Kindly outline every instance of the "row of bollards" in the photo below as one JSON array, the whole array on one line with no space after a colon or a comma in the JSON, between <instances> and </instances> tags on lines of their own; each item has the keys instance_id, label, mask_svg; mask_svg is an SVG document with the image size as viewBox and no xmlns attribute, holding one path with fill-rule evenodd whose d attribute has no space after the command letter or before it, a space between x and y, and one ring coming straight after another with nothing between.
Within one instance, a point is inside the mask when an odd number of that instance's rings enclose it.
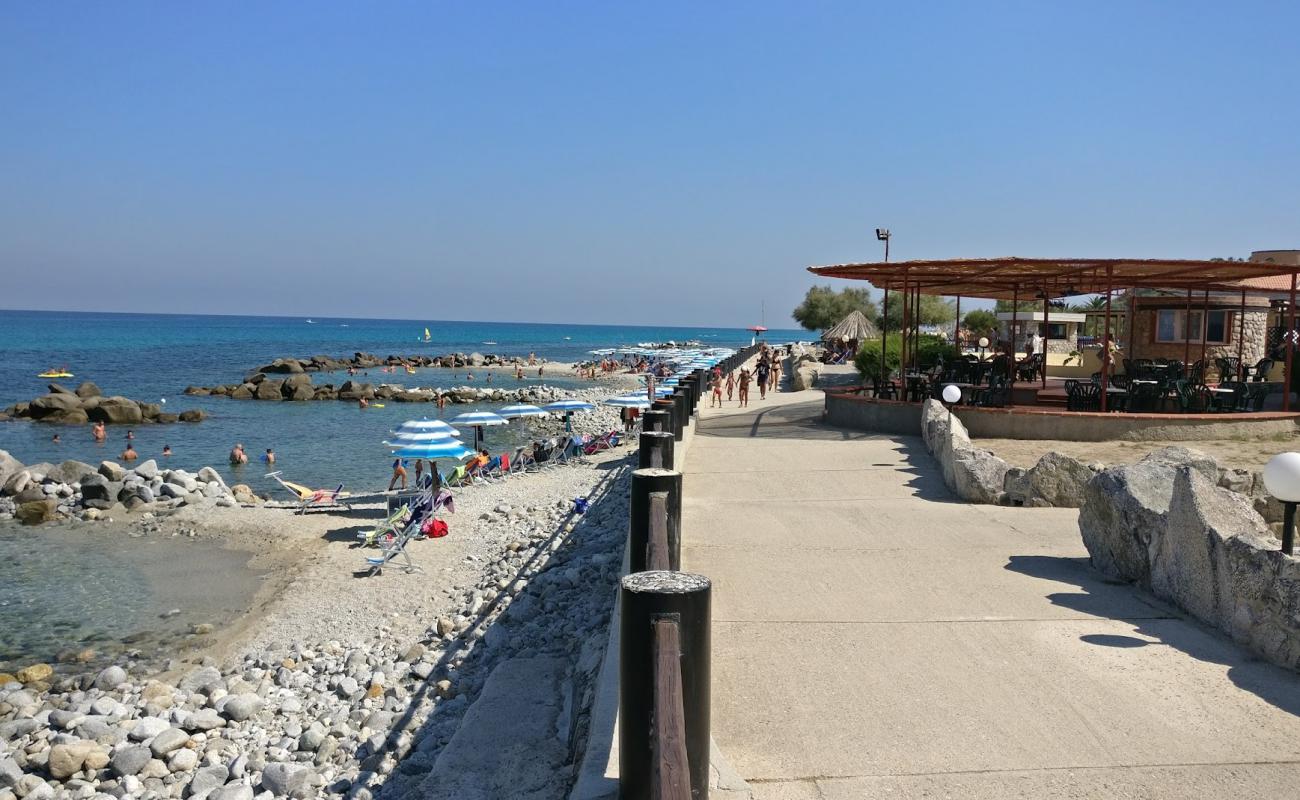
<instances>
[{"instance_id":1,"label":"row of bollards","mask_svg":"<svg viewBox=\"0 0 1300 800\"><path fill-rule=\"evenodd\" d=\"M638 468L632 473L628 541L629 573L621 581L619 737L620 797L627 800L708 799L710 727L710 579L681 571L681 543L682 473L676 468L677 442L682 442L706 388L707 372L698 369L680 379L671 396L655 401L652 409L645 412L639 441ZM719 364L727 373L744 363L758 348L751 345Z\"/></svg>"}]
</instances>

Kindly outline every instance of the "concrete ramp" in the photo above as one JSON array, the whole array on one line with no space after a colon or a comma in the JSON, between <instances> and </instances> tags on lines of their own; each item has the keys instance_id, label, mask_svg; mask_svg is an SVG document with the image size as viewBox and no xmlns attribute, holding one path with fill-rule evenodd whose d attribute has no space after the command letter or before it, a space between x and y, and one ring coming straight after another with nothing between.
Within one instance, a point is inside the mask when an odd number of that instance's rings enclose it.
<instances>
[{"instance_id":1,"label":"concrete ramp","mask_svg":"<svg viewBox=\"0 0 1300 800\"><path fill-rule=\"evenodd\" d=\"M511 659L494 668L476 702L469 708L459 728L438 757L431 772L421 786L418 796L434 800L496 800L501 797L522 800L559 800L565 796L571 779L567 767L571 700L564 659L539 657Z\"/></svg>"}]
</instances>

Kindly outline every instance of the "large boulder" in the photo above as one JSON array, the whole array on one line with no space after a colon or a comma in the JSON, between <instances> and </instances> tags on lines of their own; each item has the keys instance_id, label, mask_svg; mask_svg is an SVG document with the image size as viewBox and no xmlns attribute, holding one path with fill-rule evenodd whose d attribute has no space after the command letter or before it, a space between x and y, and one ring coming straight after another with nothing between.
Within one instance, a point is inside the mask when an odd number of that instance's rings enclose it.
<instances>
[{"instance_id":1,"label":"large boulder","mask_svg":"<svg viewBox=\"0 0 1300 800\"><path fill-rule=\"evenodd\" d=\"M468 357L468 361L469 365L476 367L482 366L484 363L484 357L481 353L473 352Z\"/></svg>"},{"instance_id":2,"label":"large boulder","mask_svg":"<svg viewBox=\"0 0 1300 800\"><path fill-rule=\"evenodd\" d=\"M73 391L57 383L51 383L47 384L47 391L51 394L76 394Z\"/></svg>"},{"instance_id":3,"label":"large boulder","mask_svg":"<svg viewBox=\"0 0 1300 800\"><path fill-rule=\"evenodd\" d=\"M267 379L257 384L254 397L259 400L281 400L282 396L281 389L282 381L277 379Z\"/></svg>"},{"instance_id":4,"label":"large boulder","mask_svg":"<svg viewBox=\"0 0 1300 800\"><path fill-rule=\"evenodd\" d=\"M83 425L89 423L89 414L87 410L80 408L66 409L68 410L57 411L43 416L39 421L43 423L53 424Z\"/></svg>"},{"instance_id":5,"label":"large boulder","mask_svg":"<svg viewBox=\"0 0 1300 800\"><path fill-rule=\"evenodd\" d=\"M191 409L180 412L178 418L180 422L193 423L201 421L207 417L206 411L198 409Z\"/></svg>"},{"instance_id":6,"label":"large boulder","mask_svg":"<svg viewBox=\"0 0 1300 800\"><path fill-rule=\"evenodd\" d=\"M34 419L42 419L52 414L69 411L81 408L82 402L76 395L68 392L46 394L29 402L28 415Z\"/></svg>"},{"instance_id":7,"label":"large boulder","mask_svg":"<svg viewBox=\"0 0 1300 800\"><path fill-rule=\"evenodd\" d=\"M938 462L946 485L962 499L968 502L995 504L1002 502L1007 473L1011 468L1009 464L989 451L974 447L964 426L958 418L948 412L937 400L927 400L922 408L922 435L928 449Z\"/></svg>"},{"instance_id":8,"label":"large boulder","mask_svg":"<svg viewBox=\"0 0 1300 800\"><path fill-rule=\"evenodd\" d=\"M100 389L93 381L84 381L76 388L75 393L78 397L83 398L97 397L103 395Z\"/></svg>"},{"instance_id":9,"label":"large boulder","mask_svg":"<svg viewBox=\"0 0 1300 800\"><path fill-rule=\"evenodd\" d=\"M100 501L106 503L105 508L117 499L122 489L123 483L116 481L112 481L100 474L94 474L84 478L81 483L81 489L83 500L87 505L91 505L91 501ZM101 507L96 504L91 507Z\"/></svg>"},{"instance_id":10,"label":"large boulder","mask_svg":"<svg viewBox=\"0 0 1300 800\"><path fill-rule=\"evenodd\" d=\"M337 394L338 400L358 400L362 398L371 399L375 398L375 392L371 384L358 382L349 380L343 383L339 388Z\"/></svg>"},{"instance_id":11,"label":"large boulder","mask_svg":"<svg viewBox=\"0 0 1300 800\"><path fill-rule=\"evenodd\" d=\"M0 486L2 486L14 475L23 469L23 464L4 450L0 450Z\"/></svg>"},{"instance_id":12,"label":"large boulder","mask_svg":"<svg viewBox=\"0 0 1300 800\"><path fill-rule=\"evenodd\" d=\"M15 510L15 516L23 525L34 525L57 519L57 503L52 497L20 503Z\"/></svg>"},{"instance_id":13,"label":"large boulder","mask_svg":"<svg viewBox=\"0 0 1300 800\"><path fill-rule=\"evenodd\" d=\"M141 423L144 418L140 405L131 399L120 396L101 397L97 405L90 409L89 414L91 420L110 424L137 425Z\"/></svg>"},{"instance_id":14,"label":"large boulder","mask_svg":"<svg viewBox=\"0 0 1300 800\"><path fill-rule=\"evenodd\" d=\"M96 468L86 463L74 460L66 460L46 473L46 477L55 481L68 484L79 482L84 477L96 473Z\"/></svg>"},{"instance_id":15,"label":"large boulder","mask_svg":"<svg viewBox=\"0 0 1300 800\"><path fill-rule=\"evenodd\" d=\"M1088 466L1069 456L1052 451L1043 455L1035 466L1026 471L1019 477L1013 480L1009 472L1007 493L1029 507L1062 507L1077 508L1081 506L1084 498L1084 488L1095 474Z\"/></svg>"},{"instance_id":16,"label":"large boulder","mask_svg":"<svg viewBox=\"0 0 1300 800\"><path fill-rule=\"evenodd\" d=\"M257 372L266 373L299 374L304 372L304 368L301 362L295 359L289 358L276 359L276 360L270 364L258 368Z\"/></svg>"},{"instance_id":17,"label":"large boulder","mask_svg":"<svg viewBox=\"0 0 1300 800\"><path fill-rule=\"evenodd\" d=\"M233 399L252 399L256 386L249 383L243 383L231 390L229 395Z\"/></svg>"}]
</instances>

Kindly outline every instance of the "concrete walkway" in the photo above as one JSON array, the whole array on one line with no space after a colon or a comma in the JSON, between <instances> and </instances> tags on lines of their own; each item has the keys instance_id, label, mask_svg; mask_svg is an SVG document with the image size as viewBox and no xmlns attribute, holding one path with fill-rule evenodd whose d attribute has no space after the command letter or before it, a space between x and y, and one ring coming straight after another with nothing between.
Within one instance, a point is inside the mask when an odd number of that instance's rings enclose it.
<instances>
[{"instance_id":1,"label":"concrete walkway","mask_svg":"<svg viewBox=\"0 0 1300 800\"><path fill-rule=\"evenodd\" d=\"M753 400L748 410L703 410L684 470L684 568L714 579L713 736L757 798L1173 798L1300 797L1300 677L1252 660L1236 646L1132 588L1105 583L1088 565L1073 510L972 506L953 501L919 440L833 430L820 424L822 393L814 391Z\"/></svg>"}]
</instances>

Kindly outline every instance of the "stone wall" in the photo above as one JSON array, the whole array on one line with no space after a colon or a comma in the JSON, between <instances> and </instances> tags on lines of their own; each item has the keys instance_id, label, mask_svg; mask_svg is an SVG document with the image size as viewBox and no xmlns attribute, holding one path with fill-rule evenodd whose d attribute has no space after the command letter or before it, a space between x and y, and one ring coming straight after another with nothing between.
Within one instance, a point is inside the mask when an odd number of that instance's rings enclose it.
<instances>
[{"instance_id":1,"label":"stone wall","mask_svg":"<svg viewBox=\"0 0 1300 800\"><path fill-rule=\"evenodd\" d=\"M1280 553L1279 544L1247 495L1214 484L1224 479L1213 462L1184 450L1182 456L1162 450L1137 463L1104 470L1088 483L1078 525L1093 566L1109 577L1135 583L1220 630L1262 657L1292 670L1300 669L1300 560Z\"/></svg>"},{"instance_id":2,"label":"stone wall","mask_svg":"<svg viewBox=\"0 0 1300 800\"><path fill-rule=\"evenodd\" d=\"M1156 322L1156 311L1140 305L1135 320L1132 353L1124 353L1123 357L1138 358L1167 358L1173 360L1183 360L1186 354L1192 363L1200 358L1200 341L1194 341L1188 348L1181 343L1159 343L1154 341L1153 329ZM1254 364L1261 358L1265 357L1268 331L1268 312L1266 308L1248 308L1245 314L1242 359L1246 364ZM1225 344L1206 344L1207 379L1217 380L1214 359L1220 357L1238 357L1238 311L1233 310L1229 316L1229 342ZM1127 347L1127 338L1121 343Z\"/></svg>"},{"instance_id":3,"label":"stone wall","mask_svg":"<svg viewBox=\"0 0 1300 800\"><path fill-rule=\"evenodd\" d=\"M1010 467L1006 462L989 451L974 447L961 421L936 400L927 400L922 408L921 429L926 447L939 464L945 484L960 498L969 502L995 504L1002 503L1006 476Z\"/></svg>"}]
</instances>

